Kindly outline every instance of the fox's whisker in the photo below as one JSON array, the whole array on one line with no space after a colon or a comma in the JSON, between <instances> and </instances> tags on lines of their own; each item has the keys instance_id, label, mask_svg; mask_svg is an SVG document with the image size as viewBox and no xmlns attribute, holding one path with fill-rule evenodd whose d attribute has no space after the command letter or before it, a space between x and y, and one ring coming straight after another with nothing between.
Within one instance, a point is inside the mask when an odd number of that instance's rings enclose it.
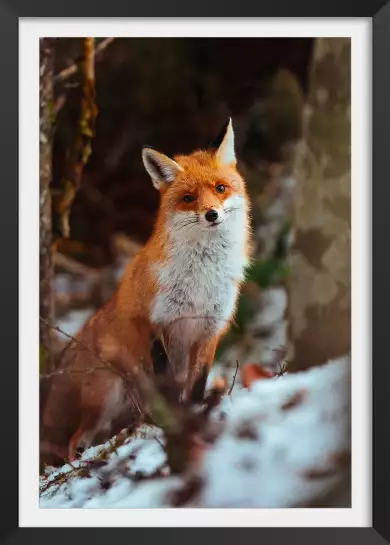
<instances>
[{"instance_id":1,"label":"fox's whisker","mask_svg":"<svg viewBox=\"0 0 390 545\"><path fill-rule=\"evenodd\" d=\"M184 222L179 225L179 229L183 229L182 228L197 224L198 222L198 220L196 219L194 220L188 220Z\"/></svg>"}]
</instances>

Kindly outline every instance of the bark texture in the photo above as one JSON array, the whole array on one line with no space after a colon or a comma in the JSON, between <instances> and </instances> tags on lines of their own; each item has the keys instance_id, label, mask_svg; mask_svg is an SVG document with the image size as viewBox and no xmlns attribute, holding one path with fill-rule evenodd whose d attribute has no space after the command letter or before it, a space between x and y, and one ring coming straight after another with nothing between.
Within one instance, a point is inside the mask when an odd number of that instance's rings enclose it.
<instances>
[{"instance_id":1,"label":"bark texture","mask_svg":"<svg viewBox=\"0 0 390 545\"><path fill-rule=\"evenodd\" d=\"M308 102L304 116L303 140L296 164L297 185L294 200L294 246L290 258L289 301L289 347L288 358L290 372L322 364L331 359L344 355L350 351L350 316L351 310L350 287L351 282L350 257L350 200L351 180L350 145L350 40L342 38L333 39L321 38L316 41L313 56Z\"/></svg>"},{"instance_id":2,"label":"bark texture","mask_svg":"<svg viewBox=\"0 0 390 545\"><path fill-rule=\"evenodd\" d=\"M62 181L60 194L55 200L55 209L56 213L55 224L59 231L62 238L70 238L70 229L69 220L72 207L76 194L81 185L83 170L88 161L90 155L92 151L92 143L95 133L95 124L98 113L95 97L95 72L94 68L95 56L95 38L88 37L84 39L83 44L82 81L82 93L80 109L80 116L78 126L78 131L70 157L67 174Z\"/></svg>"},{"instance_id":3,"label":"bark texture","mask_svg":"<svg viewBox=\"0 0 390 545\"><path fill-rule=\"evenodd\" d=\"M52 176L52 160L53 100L53 82L54 50L55 38L41 38L40 43L40 163L40 317L48 323L53 323L53 304L52 291L53 271L52 248L52 221L50 184ZM52 331L40 322L40 368L47 370L51 367L51 353Z\"/></svg>"}]
</instances>

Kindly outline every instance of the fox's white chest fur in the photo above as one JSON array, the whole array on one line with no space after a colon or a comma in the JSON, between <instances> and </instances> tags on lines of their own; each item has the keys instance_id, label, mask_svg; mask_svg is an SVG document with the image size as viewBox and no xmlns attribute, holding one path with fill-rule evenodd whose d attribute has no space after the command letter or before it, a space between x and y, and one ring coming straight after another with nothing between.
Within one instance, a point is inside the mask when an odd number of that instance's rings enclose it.
<instances>
[{"instance_id":1,"label":"fox's white chest fur","mask_svg":"<svg viewBox=\"0 0 390 545\"><path fill-rule=\"evenodd\" d=\"M155 300L152 312L152 321L162 327L176 324L175 333L183 336L182 342L189 345L202 339L211 338L226 326L234 310L240 283L243 281L246 263L245 245L246 239L246 218L244 209L235 211L219 228L201 229L193 225L182 227L179 220L173 221L171 226L172 244L168 260L157 271L160 289Z\"/></svg>"}]
</instances>

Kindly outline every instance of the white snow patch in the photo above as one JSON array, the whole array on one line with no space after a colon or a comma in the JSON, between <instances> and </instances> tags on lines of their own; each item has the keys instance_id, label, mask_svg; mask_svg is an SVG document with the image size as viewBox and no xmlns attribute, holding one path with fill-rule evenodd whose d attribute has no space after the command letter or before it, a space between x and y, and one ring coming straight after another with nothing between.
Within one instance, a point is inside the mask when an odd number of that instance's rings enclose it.
<instances>
[{"instance_id":1,"label":"white snow patch","mask_svg":"<svg viewBox=\"0 0 390 545\"><path fill-rule=\"evenodd\" d=\"M88 319L95 311L91 308L86 309L78 310L71 311L62 318L57 320L57 326L69 336L75 336ZM62 333L57 333L60 338L67 341L67 337L61 334Z\"/></svg>"},{"instance_id":2,"label":"white snow patch","mask_svg":"<svg viewBox=\"0 0 390 545\"><path fill-rule=\"evenodd\" d=\"M297 374L288 374L280 378L260 381L253 385L252 392L237 392L230 401L226 397L223 404L228 416L226 430L205 458L202 473L206 482L201 501L202 507L289 507L305 503L334 484L340 473L335 465L337 456L348 455L350 448L350 414L349 407L350 369L349 358L343 358L321 367ZM301 402L287 410L282 407L301 398ZM307 477L321 473L321 477Z\"/></svg>"},{"instance_id":3,"label":"white snow patch","mask_svg":"<svg viewBox=\"0 0 390 545\"><path fill-rule=\"evenodd\" d=\"M238 386L238 375L231 395L226 395L219 406L212 413L212 418L219 419L223 416L224 428L220 436L205 454L200 466L192 468L205 482L197 498L192 500L192 507L281 507L304 506L334 485L344 470L340 465L341 458L347 466L350 452L350 358L348 356L307 371L255 382L250 391ZM169 493L185 485L186 477L172 477L165 466L164 476L138 481L139 475L148 477L164 466L166 458L160 442L164 442L160 429L145 427L134 437L130 438L108 457L108 463L90 470L89 476L69 478L57 488L56 484L41 494L40 507L45 508L146 508L169 507ZM41 483L47 483L74 470L70 465L55 470L47 479L41 479ZM78 467L99 453L99 446L85 452L82 460L72 465ZM191 501L184 506L191 508Z\"/></svg>"},{"instance_id":4,"label":"white snow patch","mask_svg":"<svg viewBox=\"0 0 390 545\"><path fill-rule=\"evenodd\" d=\"M268 328L272 326L278 321L283 320L287 302L287 294L285 289L281 287L272 287L262 293L261 308L251 323L251 329L258 329L259 327Z\"/></svg>"}]
</instances>

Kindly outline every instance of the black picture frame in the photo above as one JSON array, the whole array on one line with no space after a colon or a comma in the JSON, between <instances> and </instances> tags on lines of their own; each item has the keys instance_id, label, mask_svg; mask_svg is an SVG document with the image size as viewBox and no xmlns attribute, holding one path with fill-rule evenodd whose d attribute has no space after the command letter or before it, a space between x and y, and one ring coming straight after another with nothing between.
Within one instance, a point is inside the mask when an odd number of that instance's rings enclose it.
<instances>
[{"instance_id":1,"label":"black picture frame","mask_svg":"<svg viewBox=\"0 0 390 545\"><path fill-rule=\"evenodd\" d=\"M388 281L390 277L390 260L386 251L386 242L389 225L387 207L390 200L390 184L386 183L390 169L390 60L390 3L378 0L354 3L352 12L339 0L316 3L300 0L275 0L270 3L251 3L247 1L217 0L212 4L204 0L187 4L178 0L151 0L141 3L130 3L123 0L112 0L108 3L95 0L56 2L49 0L0 0L0 97L1 125L0 242L3 258L1 267L0 298L2 306L0 334L2 362L0 407L2 420L3 438L0 454L1 464L0 495L3 503L0 516L1 540L5 543L18 545L36 538L41 543L85 542L86 538L98 544L113 538L122 540L126 539L135 544L170 544L184 540L190 543L200 539L206 542L223 541L234 542L252 537L263 543L286 543L301 545L342 544L350 541L358 545L390 543L390 486L388 426L390 419L390 385L387 358L387 343L390 308ZM18 528L18 521L18 60L18 19L24 17L92 17L98 17L285 17L372 17L373 41L373 217L373 276L373 389L373 526L369 528L65 528Z\"/></svg>"}]
</instances>

